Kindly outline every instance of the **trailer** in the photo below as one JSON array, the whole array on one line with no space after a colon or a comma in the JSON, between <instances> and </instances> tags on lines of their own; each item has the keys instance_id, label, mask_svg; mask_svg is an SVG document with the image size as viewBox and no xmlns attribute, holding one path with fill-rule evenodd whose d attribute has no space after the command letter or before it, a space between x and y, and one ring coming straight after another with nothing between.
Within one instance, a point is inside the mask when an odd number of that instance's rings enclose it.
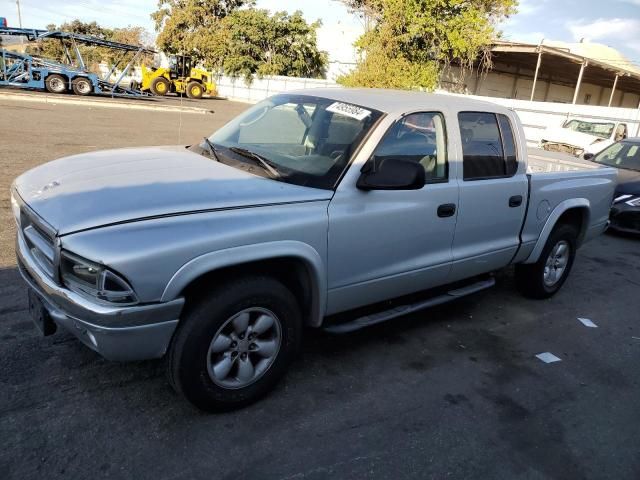
<instances>
[{"instance_id":1,"label":"trailer","mask_svg":"<svg viewBox=\"0 0 640 480\"><path fill-rule=\"evenodd\" d=\"M63 63L39 57L35 55L0 49L0 85L33 90L46 90L52 93L60 94L71 91L77 95L140 96L147 96L148 94L130 86L123 86L122 81L134 64L145 54L154 54L154 51L146 48L68 32L0 27L0 35L20 36L26 37L29 42L36 42L49 39L56 39L60 41L68 63ZM79 44L98 46L117 50L122 52L118 60L104 77L89 71L79 48ZM114 83L110 79L126 57L127 53L133 53L132 57L122 69Z\"/></svg>"}]
</instances>

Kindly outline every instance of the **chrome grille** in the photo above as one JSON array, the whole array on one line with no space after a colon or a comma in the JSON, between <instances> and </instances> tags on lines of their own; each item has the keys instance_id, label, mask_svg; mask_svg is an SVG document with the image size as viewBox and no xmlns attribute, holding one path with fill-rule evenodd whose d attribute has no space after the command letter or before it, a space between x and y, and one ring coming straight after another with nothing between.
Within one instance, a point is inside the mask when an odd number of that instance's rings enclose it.
<instances>
[{"instance_id":1,"label":"chrome grille","mask_svg":"<svg viewBox=\"0 0 640 480\"><path fill-rule=\"evenodd\" d=\"M53 237L41 228L30 214L23 208L20 213L20 226L24 240L28 247L32 256L45 273L53 279L55 272L55 246Z\"/></svg>"}]
</instances>

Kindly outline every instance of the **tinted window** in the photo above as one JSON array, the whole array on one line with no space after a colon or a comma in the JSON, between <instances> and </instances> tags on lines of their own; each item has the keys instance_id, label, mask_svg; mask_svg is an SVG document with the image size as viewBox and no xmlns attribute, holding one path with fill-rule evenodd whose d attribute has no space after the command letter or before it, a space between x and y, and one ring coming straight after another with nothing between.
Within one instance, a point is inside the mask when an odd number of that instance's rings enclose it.
<instances>
[{"instance_id":1,"label":"tinted window","mask_svg":"<svg viewBox=\"0 0 640 480\"><path fill-rule=\"evenodd\" d=\"M464 180L485 179L512 176L517 171L517 160L515 138L509 121L506 116L485 112L460 112L458 116L462 140Z\"/></svg>"},{"instance_id":2,"label":"tinted window","mask_svg":"<svg viewBox=\"0 0 640 480\"><path fill-rule=\"evenodd\" d=\"M506 167L506 175L510 176L515 174L517 170L517 157L515 139L510 122L507 116L501 114L497 115L502 136Z\"/></svg>"},{"instance_id":3,"label":"tinted window","mask_svg":"<svg viewBox=\"0 0 640 480\"><path fill-rule=\"evenodd\" d=\"M446 138L444 120L441 114L422 112L405 116L391 127L374 152L374 157L378 160L388 158L397 158L407 161L419 163L425 168L426 182L435 182L447 180L447 169Z\"/></svg>"}]
</instances>

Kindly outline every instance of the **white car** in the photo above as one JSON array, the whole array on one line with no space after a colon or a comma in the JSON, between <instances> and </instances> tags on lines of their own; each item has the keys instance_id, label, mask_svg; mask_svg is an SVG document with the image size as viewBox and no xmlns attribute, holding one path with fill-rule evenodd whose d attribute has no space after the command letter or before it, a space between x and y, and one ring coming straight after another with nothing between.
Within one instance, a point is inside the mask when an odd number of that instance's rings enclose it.
<instances>
[{"instance_id":1,"label":"white car","mask_svg":"<svg viewBox=\"0 0 640 480\"><path fill-rule=\"evenodd\" d=\"M542 135L539 146L546 150L568 153L575 156L579 156L585 153L596 154L616 142L627 138L628 127L625 123L604 120L600 121L573 118L566 121L559 127L547 127Z\"/></svg>"}]
</instances>

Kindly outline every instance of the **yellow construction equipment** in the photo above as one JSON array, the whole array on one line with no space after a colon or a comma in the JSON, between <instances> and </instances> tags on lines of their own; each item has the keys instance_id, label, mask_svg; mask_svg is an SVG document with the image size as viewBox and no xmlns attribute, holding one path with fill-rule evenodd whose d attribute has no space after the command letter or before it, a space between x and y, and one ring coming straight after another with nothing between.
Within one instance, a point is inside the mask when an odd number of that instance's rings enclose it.
<instances>
[{"instance_id":1,"label":"yellow construction equipment","mask_svg":"<svg viewBox=\"0 0 640 480\"><path fill-rule=\"evenodd\" d=\"M168 56L169 63L169 67L149 68L142 64L142 83L140 89L143 91L149 91L156 95L163 96L169 93L186 94L188 98L198 99L202 97L205 93L212 96L217 95L217 90L211 74L205 70L193 66L193 58L181 55Z\"/></svg>"}]
</instances>

